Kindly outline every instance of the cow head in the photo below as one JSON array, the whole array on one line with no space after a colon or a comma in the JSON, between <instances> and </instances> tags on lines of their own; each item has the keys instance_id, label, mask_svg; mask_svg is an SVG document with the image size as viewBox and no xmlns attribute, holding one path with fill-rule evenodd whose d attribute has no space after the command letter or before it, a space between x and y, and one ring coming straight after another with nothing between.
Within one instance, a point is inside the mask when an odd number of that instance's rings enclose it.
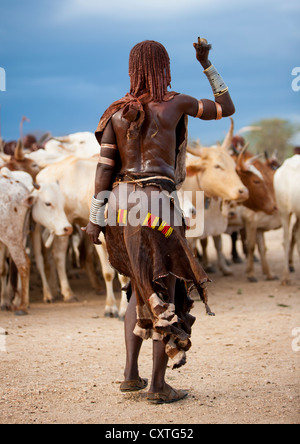
<instances>
[{"instance_id":1,"label":"cow head","mask_svg":"<svg viewBox=\"0 0 300 444\"><path fill-rule=\"evenodd\" d=\"M190 177L196 174L199 186L209 197L220 197L226 200L245 201L249 198L249 194L247 188L241 181L236 171L236 165L228 151L232 139L233 131L233 120L230 129L222 145L210 147L210 148L199 147L195 149L188 148L188 152L194 156L188 159L187 164L187 176Z\"/></svg>"},{"instance_id":2,"label":"cow head","mask_svg":"<svg viewBox=\"0 0 300 444\"><path fill-rule=\"evenodd\" d=\"M35 180L37 175L40 171L40 169L36 162L32 160L25 157L23 149L23 145L22 141L19 141L12 157L11 158L5 165L9 170L14 171L22 171L26 172L32 176L33 180Z\"/></svg>"},{"instance_id":3,"label":"cow head","mask_svg":"<svg viewBox=\"0 0 300 444\"><path fill-rule=\"evenodd\" d=\"M247 152L247 145L237 159L237 172L243 183L249 189L249 199L243 204L248 208L256 212L262 211L270 215L274 213L277 209L273 182L274 172L266 165L259 160L258 156L253 156L251 153Z\"/></svg>"},{"instance_id":4,"label":"cow head","mask_svg":"<svg viewBox=\"0 0 300 444\"><path fill-rule=\"evenodd\" d=\"M38 188L32 193L35 198L35 203L32 212L33 219L49 230L51 239L53 239L54 235L59 236L67 236L72 235L73 229L66 216L64 209L64 198L58 183L41 183ZM49 246L48 241L46 246Z\"/></svg>"}]
</instances>

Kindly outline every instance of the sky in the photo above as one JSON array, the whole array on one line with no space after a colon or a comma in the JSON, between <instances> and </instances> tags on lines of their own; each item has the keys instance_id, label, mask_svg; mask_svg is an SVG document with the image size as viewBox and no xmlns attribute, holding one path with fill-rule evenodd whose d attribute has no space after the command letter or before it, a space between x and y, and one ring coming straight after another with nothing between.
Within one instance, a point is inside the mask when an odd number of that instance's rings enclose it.
<instances>
[{"instance_id":1,"label":"sky","mask_svg":"<svg viewBox=\"0 0 300 444\"><path fill-rule=\"evenodd\" d=\"M137 43L146 39L160 41L166 48L171 58L172 90L195 97L213 99L211 88L200 64L196 61L193 45L198 36L204 37L214 46L209 57L228 85L236 108L236 113L234 117L236 130L262 119L277 117L300 124L300 91L292 90L292 71L298 66L300 76L300 1L294 0L156 0L1 0L0 17L0 67L6 70L6 91L0 91L2 138L8 141L19 138L19 123L23 114L30 119L30 123L25 123L24 133L49 131L56 137L80 131L94 131L103 112L114 101L124 96L129 91L128 61L130 49ZM207 122L189 118L189 135L191 139L199 139L204 144L212 144L223 139L229 127L229 119ZM294 142L300 143L300 138Z\"/></svg>"}]
</instances>

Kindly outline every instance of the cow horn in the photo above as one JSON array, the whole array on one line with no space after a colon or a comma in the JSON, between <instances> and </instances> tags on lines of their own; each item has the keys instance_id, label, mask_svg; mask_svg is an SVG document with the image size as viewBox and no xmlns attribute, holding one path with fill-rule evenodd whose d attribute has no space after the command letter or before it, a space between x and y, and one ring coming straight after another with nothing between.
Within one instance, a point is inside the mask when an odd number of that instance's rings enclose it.
<instances>
[{"instance_id":1,"label":"cow horn","mask_svg":"<svg viewBox=\"0 0 300 444\"><path fill-rule=\"evenodd\" d=\"M14 154L14 158L18 161L20 161L24 160L24 159L23 144L22 140L19 140L16 147Z\"/></svg>"},{"instance_id":2,"label":"cow horn","mask_svg":"<svg viewBox=\"0 0 300 444\"><path fill-rule=\"evenodd\" d=\"M252 157L247 160L247 163L250 164L252 164L257 160L259 159L264 155L260 153L261 154L257 154L257 155Z\"/></svg>"},{"instance_id":3,"label":"cow horn","mask_svg":"<svg viewBox=\"0 0 300 444\"><path fill-rule=\"evenodd\" d=\"M63 144L64 143L71 143L69 138L65 137L56 137L51 139L59 142Z\"/></svg>"},{"instance_id":4,"label":"cow horn","mask_svg":"<svg viewBox=\"0 0 300 444\"><path fill-rule=\"evenodd\" d=\"M244 154L247 152L249 145L249 143L247 143L243 148L240 153L238 158L237 165L238 168L243 169Z\"/></svg>"},{"instance_id":5,"label":"cow horn","mask_svg":"<svg viewBox=\"0 0 300 444\"><path fill-rule=\"evenodd\" d=\"M43 135L42 136L39 140L38 143L38 145L42 145L44 143L49 139L51 138L51 134L52 133L48 132Z\"/></svg>"},{"instance_id":6,"label":"cow horn","mask_svg":"<svg viewBox=\"0 0 300 444\"><path fill-rule=\"evenodd\" d=\"M4 151L4 142L2 138L0 136L0 153L3 153Z\"/></svg>"},{"instance_id":7,"label":"cow horn","mask_svg":"<svg viewBox=\"0 0 300 444\"><path fill-rule=\"evenodd\" d=\"M246 132L257 131L261 131L262 129L262 127L254 126L246 126L248 127L244 127L237 132L237 136L238 135L242 134Z\"/></svg>"},{"instance_id":8,"label":"cow horn","mask_svg":"<svg viewBox=\"0 0 300 444\"><path fill-rule=\"evenodd\" d=\"M270 160L269 159L269 155L267 151L265 149L264 153L266 161Z\"/></svg>"},{"instance_id":9,"label":"cow horn","mask_svg":"<svg viewBox=\"0 0 300 444\"><path fill-rule=\"evenodd\" d=\"M231 117L230 119L231 121L231 125L229 130L224 140L222 145L222 149L229 151L230 148L232 143L232 140L234 132L234 121Z\"/></svg>"}]
</instances>

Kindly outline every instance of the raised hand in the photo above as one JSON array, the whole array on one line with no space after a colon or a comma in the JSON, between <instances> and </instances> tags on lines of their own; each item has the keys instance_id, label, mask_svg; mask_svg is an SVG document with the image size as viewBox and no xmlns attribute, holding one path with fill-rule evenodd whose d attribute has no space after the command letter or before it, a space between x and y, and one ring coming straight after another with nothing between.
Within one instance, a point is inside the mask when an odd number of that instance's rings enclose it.
<instances>
[{"instance_id":1,"label":"raised hand","mask_svg":"<svg viewBox=\"0 0 300 444\"><path fill-rule=\"evenodd\" d=\"M198 42L193 44L194 47L196 51L196 57L199 62L200 62L204 69L207 69L211 64L211 63L208 58L210 50L211 50L212 46L211 44L208 44L207 40L203 38L198 37Z\"/></svg>"}]
</instances>

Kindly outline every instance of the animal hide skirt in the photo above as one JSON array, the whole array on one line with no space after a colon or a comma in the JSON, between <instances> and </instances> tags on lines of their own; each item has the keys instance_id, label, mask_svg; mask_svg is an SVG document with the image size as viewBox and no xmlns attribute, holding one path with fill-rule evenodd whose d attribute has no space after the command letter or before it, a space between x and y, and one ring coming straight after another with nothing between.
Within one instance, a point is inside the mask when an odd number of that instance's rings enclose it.
<instances>
[{"instance_id":1,"label":"animal hide skirt","mask_svg":"<svg viewBox=\"0 0 300 444\"><path fill-rule=\"evenodd\" d=\"M137 323L133 333L142 338L163 341L166 347L166 353L172 361L172 368L178 368L186 363L186 353L191 347L191 332L195 319L190 313L194 301L189 296L191 291L195 286L205 306L208 314L213 315L207 304L207 292L205 286L209 279L193 255L186 240L184 219L179 204L173 183L162 178L155 179L127 176L115 184L108 205L107 224L105 236L110 263L118 272L130 278L130 283L127 289L128 299L135 292L137 303Z\"/></svg>"}]
</instances>

